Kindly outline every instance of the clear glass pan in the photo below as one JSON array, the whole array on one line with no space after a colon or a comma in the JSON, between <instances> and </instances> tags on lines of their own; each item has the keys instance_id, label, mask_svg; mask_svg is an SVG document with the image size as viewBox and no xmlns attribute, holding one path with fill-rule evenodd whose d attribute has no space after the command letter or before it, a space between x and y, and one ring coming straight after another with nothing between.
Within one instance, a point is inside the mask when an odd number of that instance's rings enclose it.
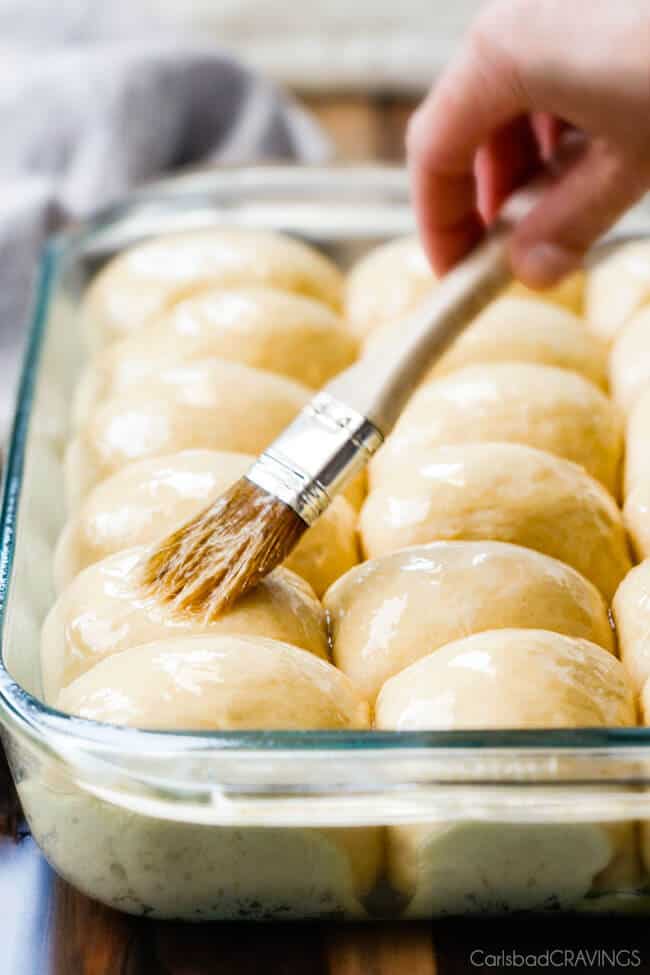
<instances>
[{"instance_id":1,"label":"clear glass pan","mask_svg":"<svg viewBox=\"0 0 650 975\"><path fill-rule=\"evenodd\" d=\"M186 917L276 916L270 904L234 911L202 895L175 903L152 894L118 897L104 881L116 864L106 865L101 881L76 870L70 850L62 852L61 835L68 832L77 851L102 831L93 817L99 808L103 824L113 815L137 834L137 824L156 824L156 852L178 831L214 829L283 836L324 829L341 835L350 829L426 823L499 829L538 826L543 835L590 824L621 824L650 817L650 728L429 733L153 732L101 725L56 712L39 701L39 628L53 596L50 569L52 547L63 522L60 456L67 420L67 396L83 358L74 311L89 275L108 257L134 241L174 229L229 223L280 229L307 238L345 264L372 243L412 230L405 172L382 167L312 168L278 167L199 172L153 185L84 225L52 241L43 260L13 430L6 460L0 530L0 611L2 615L2 659L0 665L0 722L12 769L33 831L57 869L82 889L123 909ZM362 911L324 899L325 908L294 906L277 916L365 916L367 897ZM635 889L614 906L641 906L639 873L634 884L610 884L608 894ZM639 211L616 234L644 234L650 221ZM380 902L380 913L397 916L404 905L398 896ZM441 913L433 901L424 901L409 914ZM86 815L87 834L74 835ZM103 851L87 849L87 855L101 861Z\"/></svg>"}]
</instances>

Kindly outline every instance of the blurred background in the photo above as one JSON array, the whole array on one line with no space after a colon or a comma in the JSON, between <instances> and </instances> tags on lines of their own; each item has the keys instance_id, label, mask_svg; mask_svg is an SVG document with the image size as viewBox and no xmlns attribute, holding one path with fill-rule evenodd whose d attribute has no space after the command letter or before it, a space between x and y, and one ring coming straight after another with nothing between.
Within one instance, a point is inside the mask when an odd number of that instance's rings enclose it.
<instances>
[{"instance_id":1,"label":"blurred background","mask_svg":"<svg viewBox=\"0 0 650 975\"><path fill-rule=\"evenodd\" d=\"M0 38L31 47L81 43L104 38L140 38L144 35L199 38L235 53L242 61L289 88L310 107L333 138L338 153L347 159L374 158L393 160L401 158L404 125L410 111L452 49L464 27L480 5L481 0L265 0L73 0L0 0Z\"/></svg>"},{"instance_id":2,"label":"blurred background","mask_svg":"<svg viewBox=\"0 0 650 975\"><path fill-rule=\"evenodd\" d=\"M448 57L483 0L57 0L0 0L0 174L4 190L0 226L0 387L0 439L6 424L18 368L38 260L49 237L146 183L191 168L285 160L316 163L332 160L401 162L404 158L404 135L408 117Z\"/></svg>"}]
</instances>

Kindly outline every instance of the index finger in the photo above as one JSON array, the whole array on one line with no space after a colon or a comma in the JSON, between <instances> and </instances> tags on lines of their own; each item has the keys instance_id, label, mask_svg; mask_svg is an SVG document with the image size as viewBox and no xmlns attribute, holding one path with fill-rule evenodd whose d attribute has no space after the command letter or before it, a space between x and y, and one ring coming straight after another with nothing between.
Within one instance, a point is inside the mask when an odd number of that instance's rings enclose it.
<instances>
[{"instance_id":1,"label":"index finger","mask_svg":"<svg viewBox=\"0 0 650 975\"><path fill-rule=\"evenodd\" d=\"M483 224L477 208L474 162L477 151L493 132L528 109L524 89L519 83L514 66L502 52L493 49L487 40L475 33L470 36L457 56L410 120L407 145L413 201L425 249L435 269L442 274L465 254L483 233Z\"/></svg>"}]
</instances>

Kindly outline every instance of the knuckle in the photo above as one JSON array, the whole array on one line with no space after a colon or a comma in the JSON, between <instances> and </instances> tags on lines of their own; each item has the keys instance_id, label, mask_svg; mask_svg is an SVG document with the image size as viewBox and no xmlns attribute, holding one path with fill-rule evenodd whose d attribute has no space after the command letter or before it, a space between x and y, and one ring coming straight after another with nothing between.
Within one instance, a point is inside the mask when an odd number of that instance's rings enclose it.
<instances>
[{"instance_id":1,"label":"knuckle","mask_svg":"<svg viewBox=\"0 0 650 975\"><path fill-rule=\"evenodd\" d=\"M526 90L518 53L521 49L521 43L513 43L515 32L513 26L516 16L514 8L518 6L515 0L510 0L506 3L498 2L488 5L478 16L470 28L467 40L468 54L475 66L475 70L481 74L487 90L496 84L506 88L521 96Z\"/></svg>"}]
</instances>

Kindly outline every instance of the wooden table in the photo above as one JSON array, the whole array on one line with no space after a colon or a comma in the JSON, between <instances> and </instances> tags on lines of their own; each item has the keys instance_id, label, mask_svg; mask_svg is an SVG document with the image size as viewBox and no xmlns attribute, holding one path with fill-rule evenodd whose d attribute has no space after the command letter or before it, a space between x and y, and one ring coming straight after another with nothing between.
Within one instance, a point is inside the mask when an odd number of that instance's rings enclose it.
<instances>
[{"instance_id":1,"label":"wooden table","mask_svg":"<svg viewBox=\"0 0 650 975\"><path fill-rule=\"evenodd\" d=\"M158 922L119 914L82 896L53 874L23 824L8 772L0 762L0 975L409 975L476 973L482 975L511 970L488 959L502 952L540 953L548 949L640 951L641 967L626 966L624 954L619 965L605 966L602 970L650 973L650 924L633 920L548 918L536 920L509 919L502 921L461 920L430 923L346 925L322 924L267 925L225 924L186 925ZM402 160L404 128L414 103L406 99L388 97L338 96L334 98L309 98L309 105L335 141L343 158L354 160L376 158L388 161ZM582 970L556 967L552 971Z\"/></svg>"}]
</instances>

